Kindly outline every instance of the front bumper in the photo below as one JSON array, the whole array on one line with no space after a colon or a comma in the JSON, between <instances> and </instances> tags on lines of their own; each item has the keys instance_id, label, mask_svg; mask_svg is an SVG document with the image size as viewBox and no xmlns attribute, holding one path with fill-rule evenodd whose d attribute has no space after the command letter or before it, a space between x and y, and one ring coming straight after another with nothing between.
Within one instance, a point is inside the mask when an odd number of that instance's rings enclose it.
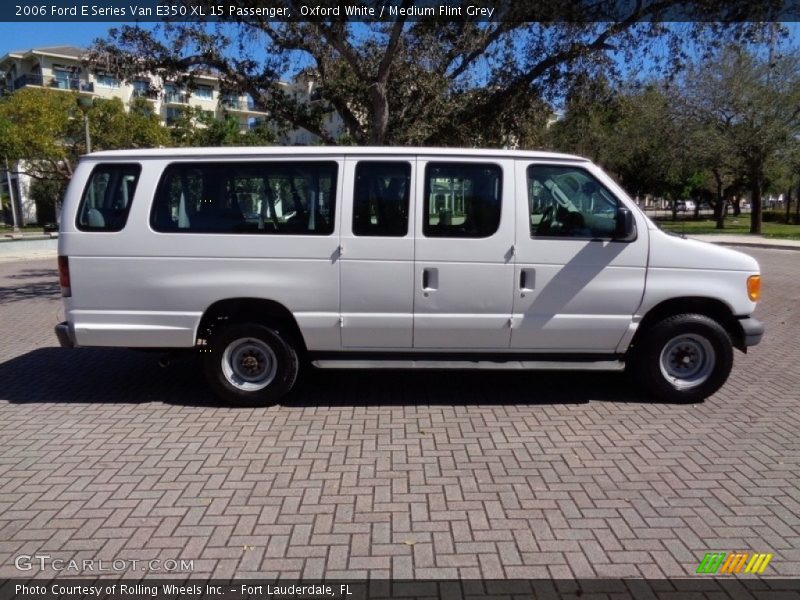
<instances>
[{"instance_id":1,"label":"front bumper","mask_svg":"<svg viewBox=\"0 0 800 600\"><path fill-rule=\"evenodd\" d=\"M764 326L762 322L752 317L747 317L739 320L742 329L744 345L746 347L754 346L760 343L764 332Z\"/></svg>"},{"instance_id":2,"label":"front bumper","mask_svg":"<svg viewBox=\"0 0 800 600\"><path fill-rule=\"evenodd\" d=\"M67 348L73 348L76 346L75 341L74 331L68 322L62 322L55 326L55 334L61 346Z\"/></svg>"}]
</instances>

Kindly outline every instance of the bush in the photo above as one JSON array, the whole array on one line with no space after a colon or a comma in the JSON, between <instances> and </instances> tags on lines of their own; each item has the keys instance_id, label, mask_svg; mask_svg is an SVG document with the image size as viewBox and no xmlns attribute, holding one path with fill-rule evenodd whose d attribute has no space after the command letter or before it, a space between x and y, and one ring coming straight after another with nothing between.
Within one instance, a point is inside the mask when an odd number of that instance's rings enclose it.
<instances>
[{"instance_id":1,"label":"bush","mask_svg":"<svg viewBox=\"0 0 800 600\"><path fill-rule=\"evenodd\" d=\"M784 224L800 224L800 221L793 207L792 211L789 217L788 223L787 223L786 214L784 209L778 210L765 210L762 214L762 222L779 223Z\"/></svg>"},{"instance_id":2,"label":"bush","mask_svg":"<svg viewBox=\"0 0 800 600\"><path fill-rule=\"evenodd\" d=\"M785 214L783 211L773 210L764 210L762 214L762 221L764 222L785 223Z\"/></svg>"}]
</instances>

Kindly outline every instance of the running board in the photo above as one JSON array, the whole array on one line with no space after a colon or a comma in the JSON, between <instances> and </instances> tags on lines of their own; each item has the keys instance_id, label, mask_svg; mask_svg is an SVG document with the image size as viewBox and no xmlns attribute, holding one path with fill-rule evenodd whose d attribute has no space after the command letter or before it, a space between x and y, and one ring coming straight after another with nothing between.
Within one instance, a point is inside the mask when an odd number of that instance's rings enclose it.
<instances>
[{"instance_id":1,"label":"running board","mask_svg":"<svg viewBox=\"0 0 800 600\"><path fill-rule=\"evenodd\" d=\"M408 360L320 359L311 361L314 366L323 369L395 369L399 370L412 369L455 369L468 370L472 369L491 370L530 370L553 371L623 371L626 364L620 360L599 360L595 361L587 360L566 361L546 360L510 360L506 361L468 360Z\"/></svg>"}]
</instances>

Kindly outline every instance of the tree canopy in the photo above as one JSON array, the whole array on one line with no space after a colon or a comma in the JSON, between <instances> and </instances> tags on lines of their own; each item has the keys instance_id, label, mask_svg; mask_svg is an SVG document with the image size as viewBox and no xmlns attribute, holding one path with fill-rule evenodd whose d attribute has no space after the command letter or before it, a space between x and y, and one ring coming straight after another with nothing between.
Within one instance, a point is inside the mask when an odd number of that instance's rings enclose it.
<instances>
[{"instance_id":1,"label":"tree canopy","mask_svg":"<svg viewBox=\"0 0 800 600\"><path fill-rule=\"evenodd\" d=\"M609 14L626 3L604 0L582 6L581 20L557 13L557 3L520 4L523 8L506 7L505 19L497 22L435 18L414 21L400 14L391 22L350 22L344 15L325 21L280 22L225 16L215 23L172 23L161 32L130 25L112 31L108 39L96 42L91 60L126 78L145 70L171 80L193 70L210 70L221 76L230 90L249 94L267 109L274 120L310 131L326 143L462 145L476 141L483 145L535 144L539 141L529 123L547 120L546 100L562 96L572 79L587 74L615 74L620 64L648 60L675 71L686 57L686 45L692 43L703 51L731 41L753 41L771 27L758 18L750 22L711 22L709 15L718 15L727 4L721 0L693 0L687 4L700 15L699 21L666 26L657 19L683 3L676 0L632 3L630 11L610 22ZM320 84L322 102L309 102L290 93L283 81L303 70ZM345 134L338 137L326 117L328 107L333 107L344 122ZM243 0L236 5L246 8L265 4L259 0ZM208 13L214 1L201 1ZM402 0L401 9L415 4L410 0ZM377 0L364 2L379 8Z\"/></svg>"}]
</instances>

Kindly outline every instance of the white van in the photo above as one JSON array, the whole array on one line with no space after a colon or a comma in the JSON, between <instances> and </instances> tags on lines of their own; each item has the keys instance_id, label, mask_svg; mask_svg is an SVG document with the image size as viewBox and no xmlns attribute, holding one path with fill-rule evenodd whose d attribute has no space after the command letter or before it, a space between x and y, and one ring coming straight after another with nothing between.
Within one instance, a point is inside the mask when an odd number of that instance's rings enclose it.
<instances>
[{"instance_id":1,"label":"white van","mask_svg":"<svg viewBox=\"0 0 800 600\"><path fill-rule=\"evenodd\" d=\"M469 149L316 147L308 148L210 148L99 152L82 158L66 194L59 240L59 270L67 320L55 328L62 346L118 346L167 350L195 348L202 356L207 377L216 394L236 404L271 404L292 389L302 364L326 368L462 368L580 370L630 370L645 382L652 396L672 401L691 401L707 397L723 385L732 367L732 347L742 350L761 341L763 325L751 317L760 294L759 266L753 258L726 248L669 235L657 229L620 187L589 160L553 153Z\"/></svg>"}]
</instances>

